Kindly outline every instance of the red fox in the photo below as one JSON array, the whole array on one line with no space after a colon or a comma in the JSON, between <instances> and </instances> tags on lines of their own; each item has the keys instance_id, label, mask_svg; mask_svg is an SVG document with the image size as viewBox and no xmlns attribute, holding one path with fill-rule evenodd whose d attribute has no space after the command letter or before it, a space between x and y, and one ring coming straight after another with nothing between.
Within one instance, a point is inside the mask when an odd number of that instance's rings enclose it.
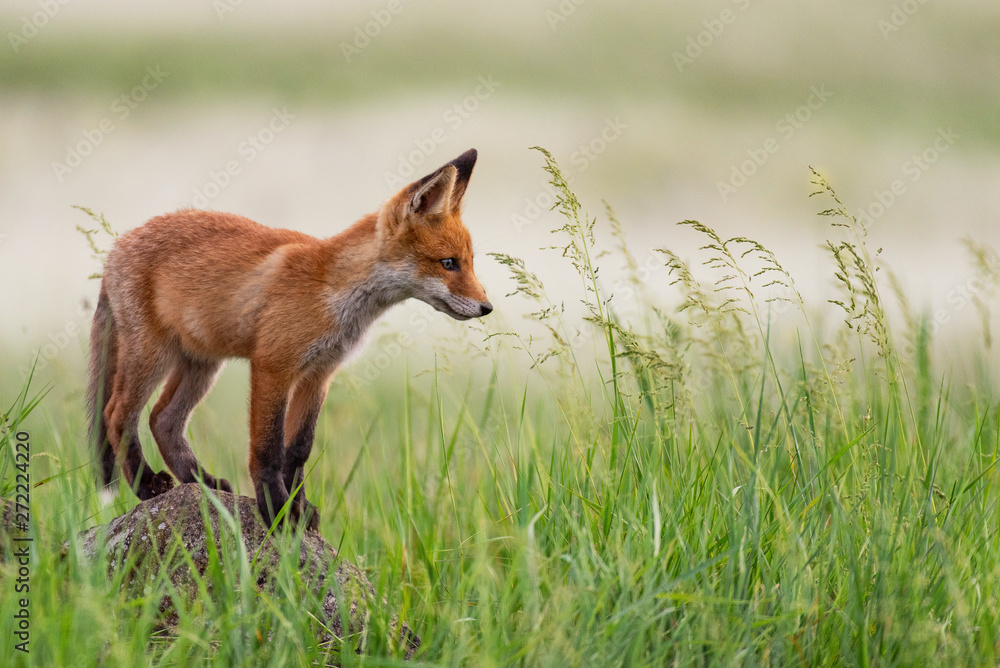
<instances>
[{"instance_id":1,"label":"red fox","mask_svg":"<svg viewBox=\"0 0 1000 668\"><path fill-rule=\"evenodd\" d=\"M102 484L110 485L117 461L139 499L147 500L172 488L173 480L167 472L153 472L143 457L137 431L140 412L164 377L167 382L150 415L150 428L167 467L183 484L201 479L210 487L231 492L230 484L203 471L184 435L193 409L210 389L226 358L238 357L250 359L250 472L260 513L270 524L302 481L303 467L310 455L317 419L334 372L372 324L390 306L413 297L458 320L486 316L493 308L474 273L471 237L461 218L461 204L478 155L474 148L425 177L403 188L379 209L335 236L321 240L296 231L270 228L238 215L189 209L157 217L120 237L108 257L91 331L89 383L90 439L96 450ZM300 490L287 511L291 519L315 528L319 516Z\"/></svg>"}]
</instances>

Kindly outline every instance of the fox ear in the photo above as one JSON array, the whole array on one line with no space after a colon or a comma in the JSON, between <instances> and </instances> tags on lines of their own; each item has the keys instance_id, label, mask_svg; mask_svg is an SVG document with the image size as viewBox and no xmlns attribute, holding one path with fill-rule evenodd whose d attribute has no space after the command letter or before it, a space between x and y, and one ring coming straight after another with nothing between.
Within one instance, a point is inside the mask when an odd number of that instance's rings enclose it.
<instances>
[{"instance_id":1,"label":"fox ear","mask_svg":"<svg viewBox=\"0 0 1000 668\"><path fill-rule=\"evenodd\" d=\"M418 188L411 198L409 204L409 213L423 215L441 215L449 213L452 209L453 193L455 188L458 171L456 167L449 163L430 175L417 182Z\"/></svg>"},{"instance_id":2,"label":"fox ear","mask_svg":"<svg viewBox=\"0 0 1000 668\"><path fill-rule=\"evenodd\" d=\"M452 209L459 209L478 156L477 150L473 148L467 151L447 164L454 166L457 170L456 182L451 197L451 203Z\"/></svg>"}]
</instances>

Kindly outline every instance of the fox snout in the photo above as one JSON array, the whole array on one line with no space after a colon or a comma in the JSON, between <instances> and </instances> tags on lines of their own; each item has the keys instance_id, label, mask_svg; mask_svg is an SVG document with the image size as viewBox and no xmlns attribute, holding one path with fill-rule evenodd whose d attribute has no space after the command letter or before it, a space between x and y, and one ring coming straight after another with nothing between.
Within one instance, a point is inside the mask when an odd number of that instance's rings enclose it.
<instances>
[{"instance_id":1,"label":"fox snout","mask_svg":"<svg viewBox=\"0 0 1000 668\"><path fill-rule=\"evenodd\" d=\"M478 303L478 312L470 316L476 318L483 317L489 314L493 311L493 305L488 301L483 301Z\"/></svg>"},{"instance_id":2,"label":"fox snout","mask_svg":"<svg viewBox=\"0 0 1000 668\"><path fill-rule=\"evenodd\" d=\"M493 307L488 299L485 291L472 272L470 263L468 275L462 276L456 281L450 284L446 282L447 290L446 300L450 308L452 317L462 320L483 317L493 312Z\"/></svg>"},{"instance_id":3,"label":"fox snout","mask_svg":"<svg viewBox=\"0 0 1000 668\"><path fill-rule=\"evenodd\" d=\"M492 303L488 302L481 302L467 311L463 312L452 311L450 315L456 319L461 320L484 317L493 311Z\"/></svg>"},{"instance_id":4,"label":"fox snout","mask_svg":"<svg viewBox=\"0 0 1000 668\"><path fill-rule=\"evenodd\" d=\"M493 311L493 305L487 300L480 300L453 293L449 291L429 301L434 308L460 321L486 316Z\"/></svg>"}]
</instances>

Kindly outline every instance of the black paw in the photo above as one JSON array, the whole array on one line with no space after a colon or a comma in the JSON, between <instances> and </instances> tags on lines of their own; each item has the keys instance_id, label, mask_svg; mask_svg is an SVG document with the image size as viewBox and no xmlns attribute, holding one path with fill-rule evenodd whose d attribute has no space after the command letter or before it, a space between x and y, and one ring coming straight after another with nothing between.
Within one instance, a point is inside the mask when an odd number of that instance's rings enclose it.
<instances>
[{"instance_id":1,"label":"black paw","mask_svg":"<svg viewBox=\"0 0 1000 668\"><path fill-rule=\"evenodd\" d=\"M138 487L136 493L139 499L145 501L162 494L168 491L174 487L174 481L170 474L164 471L152 475L144 478Z\"/></svg>"},{"instance_id":2,"label":"black paw","mask_svg":"<svg viewBox=\"0 0 1000 668\"><path fill-rule=\"evenodd\" d=\"M293 493L302 481L303 473L303 468L292 465L287 465L282 475L286 490L290 493ZM301 495L302 491L300 488L299 492Z\"/></svg>"},{"instance_id":3,"label":"black paw","mask_svg":"<svg viewBox=\"0 0 1000 668\"><path fill-rule=\"evenodd\" d=\"M317 507L304 499L300 502L293 501L288 507L286 513L283 517L281 524L287 523L291 526L301 526L310 531L318 531L319 523L319 515ZM284 504L278 505L272 512L272 506L258 498L258 509L267 526L275 525L275 518L280 511Z\"/></svg>"},{"instance_id":4,"label":"black paw","mask_svg":"<svg viewBox=\"0 0 1000 668\"><path fill-rule=\"evenodd\" d=\"M269 488L258 488L256 495L258 510L265 526L271 527L275 524L275 520L282 507L287 500L287 493L277 485Z\"/></svg>"},{"instance_id":5,"label":"black paw","mask_svg":"<svg viewBox=\"0 0 1000 668\"><path fill-rule=\"evenodd\" d=\"M305 530L310 531L317 532L319 528L319 515L318 508L313 504L300 495L293 503L291 509L291 513L292 520L296 526L304 526ZM303 500L301 502L297 501L299 497Z\"/></svg>"},{"instance_id":6,"label":"black paw","mask_svg":"<svg viewBox=\"0 0 1000 668\"><path fill-rule=\"evenodd\" d=\"M205 485L209 488L215 490L233 493L232 487L226 479L214 477L206 474L203 477Z\"/></svg>"}]
</instances>

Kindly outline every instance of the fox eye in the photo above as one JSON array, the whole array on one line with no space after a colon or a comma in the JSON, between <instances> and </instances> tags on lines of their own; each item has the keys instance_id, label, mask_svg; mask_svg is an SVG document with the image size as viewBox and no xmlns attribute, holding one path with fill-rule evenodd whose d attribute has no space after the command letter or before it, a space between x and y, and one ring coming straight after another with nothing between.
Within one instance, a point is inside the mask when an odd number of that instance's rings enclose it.
<instances>
[{"instance_id":1,"label":"fox eye","mask_svg":"<svg viewBox=\"0 0 1000 668\"><path fill-rule=\"evenodd\" d=\"M441 260L442 267L449 271L457 271L459 267L458 266L458 261L454 258L446 258Z\"/></svg>"}]
</instances>

